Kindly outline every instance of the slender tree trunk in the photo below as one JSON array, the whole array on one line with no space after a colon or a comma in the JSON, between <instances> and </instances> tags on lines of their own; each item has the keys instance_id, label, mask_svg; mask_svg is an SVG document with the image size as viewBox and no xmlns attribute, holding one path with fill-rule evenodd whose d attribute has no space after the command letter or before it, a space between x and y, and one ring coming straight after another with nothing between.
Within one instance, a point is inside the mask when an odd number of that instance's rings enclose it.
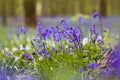
<instances>
[{"instance_id":1,"label":"slender tree trunk","mask_svg":"<svg viewBox=\"0 0 120 80\"><path fill-rule=\"evenodd\" d=\"M42 16L46 16L47 7L46 0L41 0L42 10L41 9L42 13Z\"/></svg>"},{"instance_id":2,"label":"slender tree trunk","mask_svg":"<svg viewBox=\"0 0 120 80\"><path fill-rule=\"evenodd\" d=\"M8 1L9 5L9 15L12 17L16 16L15 15L15 1L17 0L8 0L9 2Z\"/></svg>"},{"instance_id":3,"label":"slender tree trunk","mask_svg":"<svg viewBox=\"0 0 120 80\"><path fill-rule=\"evenodd\" d=\"M1 8L0 6L1 10L2 22L3 26L6 26L7 24L7 17L6 4L6 0L2 0L0 1L1 3Z\"/></svg>"},{"instance_id":4,"label":"slender tree trunk","mask_svg":"<svg viewBox=\"0 0 120 80\"><path fill-rule=\"evenodd\" d=\"M72 15L74 15L74 0L69 0L69 1L66 6L67 8L67 14L71 16Z\"/></svg>"},{"instance_id":5,"label":"slender tree trunk","mask_svg":"<svg viewBox=\"0 0 120 80\"><path fill-rule=\"evenodd\" d=\"M36 25L36 0L23 0L24 2L23 3L24 7L25 17L26 25L31 26L32 26L32 27Z\"/></svg>"},{"instance_id":6,"label":"slender tree trunk","mask_svg":"<svg viewBox=\"0 0 120 80\"><path fill-rule=\"evenodd\" d=\"M80 12L84 14L85 12L85 5L84 0L80 0Z\"/></svg>"},{"instance_id":7,"label":"slender tree trunk","mask_svg":"<svg viewBox=\"0 0 120 80\"><path fill-rule=\"evenodd\" d=\"M107 0L100 0L100 15L103 16L107 16Z\"/></svg>"},{"instance_id":8,"label":"slender tree trunk","mask_svg":"<svg viewBox=\"0 0 120 80\"><path fill-rule=\"evenodd\" d=\"M56 0L51 0L51 7L50 5L51 11L51 16L56 16L56 9L57 5L56 4Z\"/></svg>"},{"instance_id":9,"label":"slender tree trunk","mask_svg":"<svg viewBox=\"0 0 120 80\"><path fill-rule=\"evenodd\" d=\"M80 0L76 0L74 3L74 7L75 5L74 10L75 15L76 14L80 13L80 9L79 4L80 6L79 2L80 4Z\"/></svg>"}]
</instances>

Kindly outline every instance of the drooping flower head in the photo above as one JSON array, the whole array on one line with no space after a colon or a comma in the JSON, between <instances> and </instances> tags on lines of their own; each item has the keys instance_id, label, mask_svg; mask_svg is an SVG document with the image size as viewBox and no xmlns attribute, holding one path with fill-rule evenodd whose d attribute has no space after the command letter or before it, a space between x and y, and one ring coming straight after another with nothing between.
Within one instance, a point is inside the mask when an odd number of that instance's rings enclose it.
<instances>
[{"instance_id":1,"label":"drooping flower head","mask_svg":"<svg viewBox=\"0 0 120 80\"><path fill-rule=\"evenodd\" d=\"M88 68L90 69L97 68L97 66L98 66L96 62L92 62L88 64Z\"/></svg>"},{"instance_id":2,"label":"drooping flower head","mask_svg":"<svg viewBox=\"0 0 120 80\"><path fill-rule=\"evenodd\" d=\"M65 19L63 19L61 20L61 24L65 29L67 27L67 23Z\"/></svg>"},{"instance_id":3,"label":"drooping flower head","mask_svg":"<svg viewBox=\"0 0 120 80\"><path fill-rule=\"evenodd\" d=\"M18 33L21 33L26 34L26 30L24 26L23 26L19 28L18 29Z\"/></svg>"},{"instance_id":4,"label":"drooping flower head","mask_svg":"<svg viewBox=\"0 0 120 80\"><path fill-rule=\"evenodd\" d=\"M101 72L103 77L109 77L111 75L111 71L106 69L102 69Z\"/></svg>"},{"instance_id":5,"label":"drooping flower head","mask_svg":"<svg viewBox=\"0 0 120 80\"><path fill-rule=\"evenodd\" d=\"M11 57L11 53L7 51L5 51L6 55L9 57Z\"/></svg>"},{"instance_id":6,"label":"drooping flower head","mask_svg":"<svg viewBox=\"0 0 120 80\"><path fill-rule=\"evenodd\" d=\"M31 59L32 58L30 54L28 53L23 53L22 56L22 58Z\"/></svg>"},{"instance_id":7,"label":"drooping flower head","mask_svg":"<svg viewBox=\"0 0 120 80\"><path fill-rule=\"evenodd\" d=\"M37 31L40 32L41 32L41 26L40 22L38 22L37 27Z\"/></svg>"},{"instance_id":8,"label":"drooping flower head","mask_svg":"<svg viewBox=\"0 0 120 80\"><path fill-rule=\"evenodd\" d=\"M84 71L83 67L80 67L79 70L80 73L83 73Z\"/></svg>"},{"instance_id":9,"label":"drooping flower head","mask_svg":"<svg viewBox=\"0 0 120 80\"><path fill-rule=\"evenodd\" d=\"M98 42L98 46L101 44L102 40L100 39L98 39L97 42Z\"/></svg>"},{"instance_id":10,"label":"drooping flower head","mask_svg":"<svg viewBox=\"0 0 120 80\"><path fill-rule=\"evenodd\" d=\"M99 16L99 14L100 13L96 12L93 14L93 18L97 18L95 17Z\"/></svg>"},{"instance_id":11,"label":"drooping flower head","mask_svg":"<svg viewBox=\"0 0 120 80\"><path fill-rule=\"evenodd\" d=\"M42 49L42 53L46 56L50 57L50 54L44 49Z\"/></svg>"}]
</instances>

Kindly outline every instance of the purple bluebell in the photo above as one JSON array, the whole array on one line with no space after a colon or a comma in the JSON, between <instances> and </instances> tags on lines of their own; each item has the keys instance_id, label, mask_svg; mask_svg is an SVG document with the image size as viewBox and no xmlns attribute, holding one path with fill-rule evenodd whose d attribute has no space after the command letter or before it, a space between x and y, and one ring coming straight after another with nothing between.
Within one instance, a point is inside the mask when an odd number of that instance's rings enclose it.
<instances>
[{"instance_id":1,"label":"purple bluebell","mask_svg":"<svg viewBox=\"0 0 120 80\"><path fill-rule=\"evenodd\" d=\"M95 43L97 39L99 34L98 34L96 30L96 26L94 24L91 31L93 37L92 40L93 43Z\"/></svg>"},{"instance_id":2,"label":"purple bluebell","mask_svg":"<svg viewBox=\"0 0 120 80\"><path fill-rule=\"evenodd\" d=\"M103 48L101 48L101 51L104 52L106 50Z\"/></svg>"},{"instance_id":3,"label":"purple bluebell","mask_svg":"<svg viewBox=\"0 0 120 80\"><path fill-rule=\"evenodd\" d=\"M81 15L78 19L78 22L81 23L82 23L83 17Z\"/></svg>"},{"instance_id":4,"label":"purple bluebell","mask_svg":"<svg viewBox=\"0 0 120 80\"><path fill-rule=\"evenodd\" d=\"M74 28L73 33L77 35L81 32L80 31L79 28Z\"/></svg>"},{"instance_id":5,"label":"purple bluebell","mask_svg":"<svg viewBox=\"0 0 120 80\"><path fill-rule=\"evenodd\" d=\"M81 48L82 51L84 51L84 48Z\"/></svg>"},{"instance_id":6,"label":"purple bluebell","mask_svg":"<svg viewBox=\"0 0 120 80\"><path fill-rule=\"evenodd\" d=\"M49 29L45 29L43 33L42 32L42 36L45 38L48 37L49 33Z\"/></svg>"},{"instance_id":7,"label":"purple bluebell","mask_svg":"<svg viewBox=\"0 0 120 80\"><path fill-rule=\"evenodd\" d=\"M40 39L37 39L37 43L40 44Z\"/></svg>"},{"instance_id":8,"label":"purple bluebell","mask_svg":"<svg viewBox=\"0 0 120 80\"><path fill-rule=\"evenodd\" d=\"M9 57L11 57L11 53L7 51L5 51L6 55Z\"/></svg>"},{"instance_id":9,"label":"purple bluebell","mask_svg":"<svg viewBox=\"0 0 120 80\"><path fill-rule=\"evenodd\" d=\"M84 71L83 67L80 67L79 70L80 73L83 73Z\"/></svg>"},{"instance_id":10,"label":"purple bluebell","mask_svg":"<svg viewBox=\"0 0 120 80\"><path fill-rule=\"evenodd\" d=\"M26 34L26 30L25 27L21 26L23 27L18 28L18 33L21 33Z\"/></svg>"},{"instance_id":11,"label":"purple bluebell","mask_svg":"<svg viewBox=\"0 0 120 80\"><path fill-rule=\"evenodd\" d=\"M99 16L99 14L100 13L96 12L93 14L93 18L97 18L95 17Z\"/></svg>"},{"instance_id":12,"label":"purple bluebell","mask_svg":"<svg viewBox=\"0 0 120 80\"><path fill-rule=\"evenodd\" d=\"M69 49L67 48L64 49L66 50L64 51L69 52Z\"/></svg>"},{"instance_id":13,"label":"purple bluebell","mask_svg":"<svg viewBox=\"0 0 120 80\"><path fill-rule=\"evenodd\" d=\"M107 77L109 77L111 75L111 71L108 69L103 69L101 70L102 76Z\"/></svg>"},{"instance_id":14,"label":"purple bluebell","mask_svg":"<svg viewBox=\"0 0 120 80\"><path fill-rule=\"evenodd\" d=\"M55 48L50 49L54 52L55 52Z\"/></svg>"},{"instance_id":15,"label":"purple bluebell","mask_svg":"<svg viewBox=\"0 0 120 80\"><path fill-rule=\"evenodd\" d=\"M65 19L62 19L61 22L62 25L65 29L67 27L67 23Z\"/></svg>"},{"instance_id":16,"label":"purple bluebell","mask_svg":"<svg viewBox=\"0 0 120 80\"><path fill-rule=\"evenodd\" d=\"M70 44L70 49L73 51L75 48L75 46L71 45Z\"/></svg>"},{"instance_id":17,"label":"purple bluebell","mask_svg":"<svg viewBox=\"0 0 120 80\"><path fill-rule=\"evenodd\" d=\"M103 40L99 39L97 40L98 44L99 45L100 45L102 41Z\"/></svg>"},{"instance_id":18,"label":"purple bluebell","mask_svg":"<svg viewBox=\"0 0 120 80\"><path fill-rule=\"evenodd\" d=\"M59 48L62 49L62 45L60 45Z\"/></svg>"},{"instance_id":19,"label":"purple bluebell","mask_svg":"<svg viewBox=\"0 0 120 80\"><path fill-rule=\"evenodd\" d=\"M72 38L73 42L77 41L77 35L74 33L73 32Z\"/></svg>"},{"instance_id":20,"label":"purple bluebell","mask_svg":"<svg viewBox=\"0 0 120 80\"><path fill-rule=\"evenodd\" d=\"M49 57L51 55L44 49L42 49L42 53L44 53L44 55Z\"/></svg>"},{"instance_id":21,"label":"purple bluebell","mask_svg":"<svg viewBox=\"0 0 120 80\"><path fill-rule=\"evenodd\" d=\"M97 34L96 29L96 25L94 24L92 28L92 32L93 34Z\"/></svg>"},{"instance_id":22,"label":"purple bluebell","mask_svg":"<svg viewBox=\"0 0 120 80\"><path fill-rule=\"evenodd\" d=\"M42 34L38 33L37 36L40 37L41 35Z\"/></svg>"},{"instance_id":23,"label":"purple bluebell","mask_svg":"<svg viewBox=\"0 0 120 80\"><path fill-rule=\"evenodd\" d=\"M77 37L78 41L81 41L82 35L79 34Z\"/></svg>"},{"instance_id":24,"label":"purple bluebell","mask_svg":"<svg viewBox=\"0 0 120 80\"><path fill-rule=\"evenodd\" d=\"M37 29L38 32L41 32L41 26L40 22L38 22Z\"/></svg>"},{"instance_id":25,"label":"purple bluebell","mask_svg":"<svg viewBox=\"0 0 120 80\"><path fill-rule=\"evenodd\" d=\"M54 52L54 56L56 56L57 50L55 50L55 48L50 49Z\"/></svg>"},{"instance_id":26,"label":"purple bluebell","mask_svg":"<svg viewBox=\"0 0 120 80\"><path fill-rule=\"evenodd\" d=\"M30 54L28 53L23 53L22 55L22 59L23 58L31 59L32 58Z\"/></svg>"},{"instance_id":27,"label":"purple bluebell","mask_svg":"<svg viewBox=\"0 0 120 80\"><path fill-rule=\"evenodd\" d=\"M97 68L97 66L98 66L96 62L92 62L88 64L88 68L90 69Z\"/></svg>"}]
</instances>

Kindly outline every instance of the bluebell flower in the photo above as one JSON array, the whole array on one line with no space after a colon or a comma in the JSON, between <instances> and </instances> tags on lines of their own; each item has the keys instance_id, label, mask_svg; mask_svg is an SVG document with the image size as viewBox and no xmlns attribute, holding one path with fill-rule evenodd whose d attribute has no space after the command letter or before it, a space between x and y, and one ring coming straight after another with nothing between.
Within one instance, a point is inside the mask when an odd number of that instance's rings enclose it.
<instances>
[{"instance_id":1,"label":"bluebell flower","mask_svg":"<svg viewBox=\"0 0 120 80\"><path fill-rule=\"evenodd\" d=\"M73 33L77 35L81 32L80 31L79 28L74 28Z\"/></svg>"},{"instance_id":2,"label":"bluebell flower","mask_svg":"<svg viewBox=\"0 0 120 80\"><path fill-rule=\"evenodd\" d=\"M11 57L11 53L7 51L5 51L6 55L9 57Z\"/></svg>"},{"instance_id":3,"label":"bluebell flower","mask_svg":"<svg viewBox=\"0 0 120 80\"><path fill-rule=\"evenodd\" d=\"M37 39L37 43L40 44L40 39Z\"/></svg>"},{"instance_id":4,"label":"bluebell flower","mask_svg":"<svg viewBox=\"0 0 120 80\"><path fill-rule=\"evenodd\" d=\"M40 22L38 22L37 29L38 32L41 32L41 27Z\"/></svg>"},{"instance_id":5,"label":"bluebell flower","mask_svg":"<svg viewBox=\"0 0 120 80\"><path fill-rule=\"evenodd\" d=\"M99 16L99 14L100 13L96 12L93 14L93 18L97 18L95 17Z\"/></svg>"},{"instance_id":6,"label":"bluebell flower","mask_svg":"<svg viewBox=\"0 0 120 80\"><path fill-rule=\"evenodd\" d=\"M72 35L72 39L74 43L77 39L77 36L74 32Z\"/></svg>"},{"instance_id":7,"label":"bluebell flower","mask_svg":"<svg viewBox=\"0 0 120 80\"><path fill-rule=\"evenodd\" d=\"M44 53L44 55L49 57L51 55L44 49L42 49L42 53Z\"/></svg>"},{"instance_id":8,"label":"bluebell flower","mask_svg":"<svg viewBox=\"0 0 120 80\"><path fill-rule=\"evenodd\" d=\"M78 19L78 22L81 23L82 23L83 17L81 15Z\"/></svg>"},{"instance_id":9,"label":"bluebell flower","mask_svg":"<svg viewBox=\"0 0 120 80\"><path fill-rule=\"evenodd\" d=\"M98 66L96 62L92 62L88 64L88 68L90 69L97 68L97 66Z\"/></svg>"},{"instance_id":10,"label":"bluebell flower","mask_svg":"<svg viewBox=\"0 0 120 80\"><path fill-rule=\"evenodd\" d=\"M84 71L83 67L80 67L79 70L80 73L83 73Z\"/></svg>"},{"instance_id":11,"label":"bluebell flower","mask_svg":"<svg viewBox=\"0 0 120 80\"><path fill-rule=\"evenodd\" d=\"M97 34L96 30L97 31L96 29L96 25L93 25L92 29L92 33L95 34Z\"/></svg>"},{"instance_id":12,"label":"bluebell flower","mask_svg":"<svg viewBox=\"0 0 120 80\"><path fill-rule=\"evenodd\" d=\"M104 52L106 50L103 48L101 48L101 51Z\"/></svg>"},{"instance_id":13,"label":"bluebell flower","mask_svg":"<svg viewBox=\"0 0 120 80\"><path fill-rule=\"evenodd\" d=\"M78 41L81 41L82 35L79 34L77 37Z\"/></svg>"},{"instance_id":14,"label":"bluebell flower","mask_svg":"<svg viewBox=\"0 0 120 80\"><path fill-rule=\"evenodd\" d=\"M22 59L23 58L31 59L32 58L30 54L28 53L23 53L22 55Z\"/></svg>"},{"instance_id":15,"label":"bluebell flower","mask_svg":"<svg viewBox=\"0 0 120 80\"><path fill-rule=\"evenodd\" d=\"M63 20L62 18L61 23L64 28L68 27L67 26L67 23L64 18Z\"/></svg>"},{"instance_id":16,"label":"bluebell flower","mask_svg":"<svg viewBox=\"0 0 120 80\"><path fill-rule=\"evenodd\" d=\"M93 37L92 42L95 43L97 39L99 34L98 34L96 30L96 26L94 24L91 31Z\"/></svg>"},{"instance_id":17,"label":"bluebell flower","mask_svg":"<svg viewBox=\"0 0 120 80\"><path fill-rule=\"evenodd\" d=\"M26 34L26 30L23 26L19 28L18 29L18 33L21 33Z\"/></svg>"},{"instance_id":18,"label":"bluebell flower","mask_svg":"<svg viewBox=\"0 0 120 80\"><path fill-rule=\"evenodd\" d=\"M56 53L56 52L55 48L50 49L55 53Z\"/></svg>"},{"instance_id":19,"label":"bluebell flower","mask_svg":"<svg viewBox=\"0 0 120 80\"><path fill-rule=\"evenodd\" d=\"M106 69L102 69L101 72L103 77L104 76L105 77L109 77L111 75L111 71Z\"/></svg>"},{"instance_id":20,"label":"bluebell flower","mask_svg":"<svg viewBox=\"0 0 120 80\"><path fill-rule=\"evenodd\" d=\"M62 49L62 45L60 45L59 48Z\"/></svg>"},{"instance_id":21,"label":"bluebell flower","mask_svg":"<svg viewBox=\"0 0 120 80\"><path fill-rule=\"evenodd\" d=\"M101 44L102 40L100 39L98 39L97 42L98 42L98 46Z\"/></svg>"},{"instance_id":22,"label":"bluebell flower","mask_svg":"<svg viewBox=\"0 0 120 80\"><path fill-rule=\"evenodd\" d=\"M55 48L50 49L53 51L55 56L56 56L57 50L55 50Z\"/></svg>"}]
</instances>

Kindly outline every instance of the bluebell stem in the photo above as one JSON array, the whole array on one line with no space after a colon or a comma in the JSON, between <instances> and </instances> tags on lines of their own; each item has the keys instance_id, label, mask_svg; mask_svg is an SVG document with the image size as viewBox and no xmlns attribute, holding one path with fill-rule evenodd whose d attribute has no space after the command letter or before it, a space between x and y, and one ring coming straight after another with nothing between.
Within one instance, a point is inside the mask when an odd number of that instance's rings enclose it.
<instances>
[{"instance_id":1,"label":"bluebell stem","mask_svg":"<svg viewBox=\"0 0 120 80\"><path fill-rule=\"evenodd\" d=\"M97 18L98 17L100 21L101 28L101 32L102 42L103 40L103 28L102 23L102 19L98 12L96 12L93 14L93 18Z\"/></svg>"}]
</instances>

